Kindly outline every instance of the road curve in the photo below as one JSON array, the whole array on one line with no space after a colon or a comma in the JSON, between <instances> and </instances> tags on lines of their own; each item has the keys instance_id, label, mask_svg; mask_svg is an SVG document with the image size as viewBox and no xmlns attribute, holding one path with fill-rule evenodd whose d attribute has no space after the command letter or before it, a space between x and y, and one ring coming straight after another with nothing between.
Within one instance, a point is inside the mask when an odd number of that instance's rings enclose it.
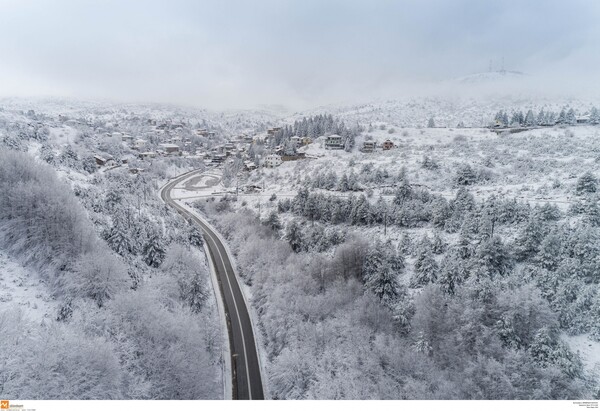
<instances>
[{"instance_id":1,"label":"road curve","mask_svg":"<svg viewBox=\"0 0 600 411\"><path fill-rule=\"evenodd\" d=\"M214 229L171 198L171 191L176 185L200 172L194 171L182 175L165 185L161 190L160 195L164 202L174 208L191 224L196 224L203 232L217 276L220 292L224 305L229 337L232 376L232 398L257 400L264 399L264 395L260 367L252 325L243 295L233 269L233 265L225 247Z\"/></svg>"}]
</instances>

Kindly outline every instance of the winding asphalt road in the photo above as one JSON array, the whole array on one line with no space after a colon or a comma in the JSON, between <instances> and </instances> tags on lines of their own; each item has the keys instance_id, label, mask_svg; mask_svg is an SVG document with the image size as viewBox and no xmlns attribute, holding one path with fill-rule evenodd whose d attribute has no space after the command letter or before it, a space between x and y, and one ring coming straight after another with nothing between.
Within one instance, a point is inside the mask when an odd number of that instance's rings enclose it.
<instances>
[{"instance_id":1,"label":"winding asphalt road","mask_svg":"<svg viewBox=\"0 0 600 411\"><path fill-rule=\"evenodd\" d=\"M179 183L200 173L195 171L183 175L170 182L163 187L160 194L164 202L174 208L191 224L196 224L203 232L217 276L220 292L224 305L228 329L232 369L232 399L264 399L262 381L259 362L252 325L243 295L233 269L231 260L222 242L214 229L186 209L171 198L171 190Z\"/></svg>"}]
</instances>

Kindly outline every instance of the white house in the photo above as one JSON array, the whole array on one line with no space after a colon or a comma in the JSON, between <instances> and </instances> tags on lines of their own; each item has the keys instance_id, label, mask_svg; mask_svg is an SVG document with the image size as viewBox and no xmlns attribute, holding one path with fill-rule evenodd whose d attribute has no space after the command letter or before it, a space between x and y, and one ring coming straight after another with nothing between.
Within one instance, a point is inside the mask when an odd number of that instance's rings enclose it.
<instances>
[{"instance_id":1,"label":"white house","mask_svg":"<svg viewBox=\"0 0 600 411\"><path fill-rule=\"evenodd\" d=\"M266 156L264 165L269 168L273 168L278 166L282 164L282 160L280 155L276 154L270 154Z\"/></svg>"},{"instance_id":2,"label":"white house","mask_svg":"<svg viewBox=\"0 0 600 411\"><path fill-rule=\"evenodd\" d=\"M134 148L139 150L145 146L147 142L147 140L141 139L139 138L134 141L133 146Z\"/></svg>"},{"instance_id":3,"label":"white house","mask_svg":"<svg viewBox=\"0 0 600 411\"><path fill-rule=\"evenodd\" d=\"M164 143L159 145L167 154L178 154L180 149L179 150L179 146L175 144Z\"/></svg>"},{"instance_id":4,"label":"white house","mask_svg":"<svg viewBox=\"0 0 600 411\"><path fill-rule=\"evenodd\" d=\"M344 144L342 140L342 137L336 134L332 134L332 135L326 137L325 146L326 149L342 149L344 148Z\"/></svg>"},{"instance_id":5,"label":"white house","mask_svg":"<svg viewBox=\"0 0 600 411\"><path fill-rule=\"evenodd\" d=\"M365 153L371 153L375 151L376 147L376 142L374 141L364 141L363 144L361 151Z\"/></svg>"}]
</instances>

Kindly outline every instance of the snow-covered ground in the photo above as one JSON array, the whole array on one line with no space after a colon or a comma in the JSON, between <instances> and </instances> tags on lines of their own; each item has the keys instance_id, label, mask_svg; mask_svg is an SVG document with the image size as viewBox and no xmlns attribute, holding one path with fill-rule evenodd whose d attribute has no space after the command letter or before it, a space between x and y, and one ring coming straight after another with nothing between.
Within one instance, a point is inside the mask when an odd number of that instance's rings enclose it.
<instances>
[{"instance_id":1,"label":"snow-covered ground","mask_svg":"<svg viewBox=\"0 0 600 411\"><path fill-rule=\"evenodd\" d=\"M597 380L600 376L600 342L591 340L587 334L582 334L584 335L572 336L565 335L563 338L568 344L572 351L579 354L587 372L594 376Z\"/></svg>"},{"instance_id":2,"label":"snow-covered ground","mask_svg":"<svg viewBox=\"0 0 600 411\"><path fill-rule=\"evenodd\" d=\"M40 323L46 319L53 321L56 316L56 311L57 303L48 292L48 287L39 277L37 273L23 266L11 258L4 252L0 249L0 312L12 308L19 308L29 320L36 323Z\"/></svg>"}]
</instances>

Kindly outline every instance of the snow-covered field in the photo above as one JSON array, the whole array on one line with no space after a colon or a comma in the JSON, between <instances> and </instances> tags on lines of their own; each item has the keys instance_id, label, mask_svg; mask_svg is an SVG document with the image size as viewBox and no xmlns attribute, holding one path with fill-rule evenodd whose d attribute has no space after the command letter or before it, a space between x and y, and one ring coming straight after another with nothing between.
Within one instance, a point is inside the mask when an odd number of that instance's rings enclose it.
<instances>
[{"instance_id":1,"label":"snow-covered field","mask_svg":"<svg viewBox=\"0 0 600 411\"><path fill-rule=\"evenodd\" d=\"M9 257L6 253L0 250L0 311L12 309L18 309L31 321L40 325L44 320L48 323L52 322L56 316L56 311L57 303L49 293L47 284L41 281L37 273L33 270L25 267Z\"/></svg>"}]
</instances>

